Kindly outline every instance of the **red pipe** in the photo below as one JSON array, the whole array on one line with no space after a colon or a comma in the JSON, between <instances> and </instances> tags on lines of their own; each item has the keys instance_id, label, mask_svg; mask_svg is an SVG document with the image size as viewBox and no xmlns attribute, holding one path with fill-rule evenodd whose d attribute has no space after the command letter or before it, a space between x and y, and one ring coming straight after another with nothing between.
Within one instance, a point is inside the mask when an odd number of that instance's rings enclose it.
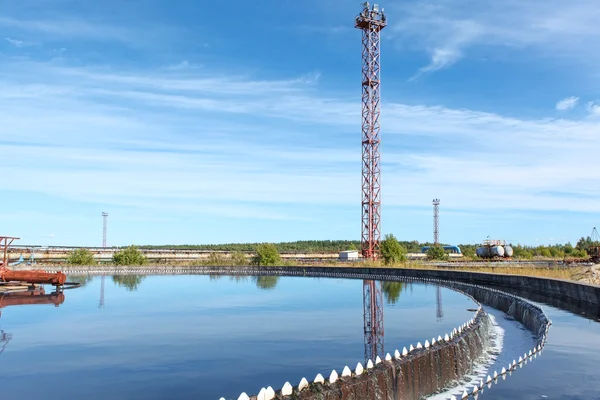
<instances>
[{"instance_id":1,"label":"red pipe","mask_svg":"<svg viewBox=\"0 0 600 400\"><path fill-rule=\"evenodd\" d=\"M25 282L33 284L49 284L55 286L62 286L65 284L67 277L64 273L60 272L54 273L48 273L44 271L13 271L6 269L0 269L0 282Z\"/></svg>"}]
</instances>

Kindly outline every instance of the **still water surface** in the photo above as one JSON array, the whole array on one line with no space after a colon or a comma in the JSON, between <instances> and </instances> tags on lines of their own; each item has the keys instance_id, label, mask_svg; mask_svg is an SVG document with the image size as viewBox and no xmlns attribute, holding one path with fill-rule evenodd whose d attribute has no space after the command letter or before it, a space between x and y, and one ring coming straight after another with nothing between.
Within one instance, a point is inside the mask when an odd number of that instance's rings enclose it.
<instances>
[{"instance_id":1,"label":"still water surface","mask_svg":"<svg viewBox=\"0 0 600 400\"><path fill-rule=\"evenodd\" d=\"M13 335L0 359L0 384L3 398L28 398L28 393L44 388L44 399L200 399L237 398L242 391L257 393L261 387L272 386L278 390L287 380L296 385L303 376L312 381L317 373L328 376L333 368L340 372L345 365L353 367L364 358L363 329L362 280L260 277L256 278L195 276L105 277L104 308L100 308L101 277L85 279L83 288L65 291L66 301L58 308L46 305L8 307L2 310L0 328ZM387 352L442 335L471 318L474 303L462 294L441 288L443 317L438 318L436 310L436 286L384 282L385 324L385 343Z\"/></svg>"}]
</instances>

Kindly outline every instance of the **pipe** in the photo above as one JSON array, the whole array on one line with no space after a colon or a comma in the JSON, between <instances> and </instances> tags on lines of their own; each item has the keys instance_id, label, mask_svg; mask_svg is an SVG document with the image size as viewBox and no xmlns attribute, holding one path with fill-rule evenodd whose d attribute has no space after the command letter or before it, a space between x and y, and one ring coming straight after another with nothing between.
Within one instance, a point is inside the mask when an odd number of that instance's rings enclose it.
<instances>
[{"instance_id":1,"label":"pipe","mask_svg":"<svg viewBox=\"0 0 600 400\"><path fill-rule=\"evenodd\" d=\"M65 301L65 296L62 292L60 293L53 293L48 295L44 294L40 295L19 295L15 293L0 295L0 309L8 306L31 305L38 305L53 304L57 307Z\"/></svg>"},{"instance_id":2,"label":"pipe","mask_svg":"<svg viewBox=\"0 0 600 400\"><path fill-rule=\"evenodd\" d=\"M0 282L25 282L35 284L49 284L55 286L62 286L65 284L67 277L64 273L60 272L54 273L48 273L44 271L13 271L6 269L0 269Z\"/></svg>"}]
</instances>

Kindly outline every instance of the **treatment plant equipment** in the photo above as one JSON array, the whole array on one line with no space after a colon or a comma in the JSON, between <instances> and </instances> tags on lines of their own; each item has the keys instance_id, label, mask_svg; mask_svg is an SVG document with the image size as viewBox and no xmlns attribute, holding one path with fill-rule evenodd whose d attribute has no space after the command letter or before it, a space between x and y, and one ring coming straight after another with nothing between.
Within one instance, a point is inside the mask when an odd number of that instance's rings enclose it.
<instances>
[{"instance_id":1,"label":"treatment plant equipment","mask_svg":"<svg viewBox=\"0 0 600 400\"><path fill-rule=\"evenodd\" d=\"M477 248L476 255L481 258L491 259L498 258L509 258L513 256L513 250L511 246L507 245L504 240L494 240L486 239L483 243L481 247Z\"/></svg>"},{"instance_id":2,"label":"treatment plant equipment","mask_svg":"<svg viewBox=\"0 0 600 400\"><path fill-rule=\"evenodd\" d=\"M364 2L362 11L355 19L355 28L362 30L362 195L361 240L362 256L366 259L378 259L381 231L380 221L381 217L381 203L380 128L379 118L380 114L380 33L387 25L384 9L375 4L371 7L370 2ZM365 360L375 360L378 355L383 356L384 338L383 297L381 283L373 280L363 280L363 289Z\"/></svg>"},{"instance_id":3,"label":"treatment plant equipment","mask_svg":"<svg viewBox=\"0 0 600 400\"><path fill-rule=\"evenodd\" d=\"M3 254L3 258L0 264L0 283L15 282L24 282L30 284L49 284L58 287L64 286L66 282L66 276L63 272L52 273L48 273L44 271L33 270L19 271L13 271L8 269L9 264L8 255L8 249L13 242L20 238L4 236L0 236L0 250Z\"/></svg>"}]
</instances>

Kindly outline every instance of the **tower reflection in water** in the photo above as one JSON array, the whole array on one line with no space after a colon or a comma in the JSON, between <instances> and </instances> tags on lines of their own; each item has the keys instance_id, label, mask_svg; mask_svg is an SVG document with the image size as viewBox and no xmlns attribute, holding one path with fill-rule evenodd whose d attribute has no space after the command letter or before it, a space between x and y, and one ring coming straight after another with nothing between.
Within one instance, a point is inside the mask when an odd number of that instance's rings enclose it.
<instances>
[{"instance_id":1,"label":"tower reflection in water","mask_svg":"<svg viewBox=\"0 0 600 400\"><path fill-rule=\"evenodd\" d=\"M2 328L2 312L5 307L13 306L34 305L48 305L53 304L56 308L65 301L65 294L62 292L53 292L46 295L44 287L38 287L31 290L0 293L0 355L3 353L12 338L12 334L5 332Z\"/></svg>"}]
</instances>

